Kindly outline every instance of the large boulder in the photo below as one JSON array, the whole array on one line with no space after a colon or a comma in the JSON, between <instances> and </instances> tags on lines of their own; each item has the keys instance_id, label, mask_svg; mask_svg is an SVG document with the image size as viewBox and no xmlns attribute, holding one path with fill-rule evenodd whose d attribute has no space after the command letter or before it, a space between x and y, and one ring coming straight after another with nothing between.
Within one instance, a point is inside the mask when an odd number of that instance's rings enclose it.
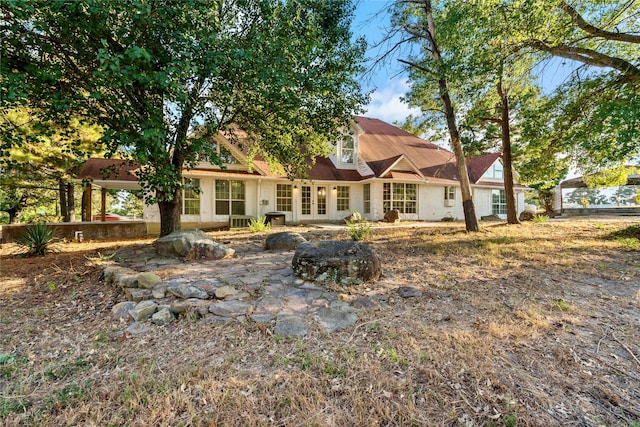
<instances>
[{"instance_id":1,"label":"large boulder","mask_svg":"<svg viewBox=\"0 0 640 427\"><path fill-rule=\"evenodd\" d=\"M179 257L192 260L205 258L212 259L219 259L233 256L235 251L232 249L219 244L201 230L195 229L188 230L179 230L160 238L153 243L158 254L165 257Z\"/></svg>"},{"instance_id":2,"label":"large boulder","mask_svg":"<svg viewBox=\"0 0 640 427\"><path fill-rule=\"evenodd\" d=\"M535 212L533 212L525 210L526 211L521 212L519 216L519 220L522 221L531 221L533 220L535 216Z\"/></svg>"},{"instance_id":3,"label":"large boulder","mask_svg":"<svg viewBox=\"0 0 640 427\"><path fill-rule=\"evenodd\" d=\"M290 232L281 232L268 235L265 242L265 248L268 250L293 250L297 248L299 244L303 243L307 241L303 236L298 233Z\"/></svg>"},{"instance_id":4,"label":"large boulder","mask_svg":"<svg viewBox=\"0 0 640 427\"><path fill-rule=\"evenodd\" d=\"M379 279L382 273L380 260L377 255L369 246L361 242L327 240L301 243L296 250L292 263L294 272L301 278L322 283L358 284Z\"/></svg>"},{"instance_id":5,"label":"large boulder","mask_svg":"<svg viewBox=\"0 0 640 427\"><path fill-rule=\"evenodd\" d=\"M384 222L395 223L399 222L400 220L399 214L399 210L395 209L393 209L389 211L384 215Z\"/></svg>"}]
</instances>

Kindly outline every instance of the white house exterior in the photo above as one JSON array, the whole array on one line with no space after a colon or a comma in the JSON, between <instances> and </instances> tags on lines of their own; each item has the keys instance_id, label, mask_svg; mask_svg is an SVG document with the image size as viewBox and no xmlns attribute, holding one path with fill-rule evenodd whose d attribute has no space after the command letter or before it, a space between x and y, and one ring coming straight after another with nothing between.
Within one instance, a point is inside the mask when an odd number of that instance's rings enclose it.
<instances>
[{"instance_id":1,"label":"white house exterior","mask_svg":"<svg viewBox=\"0 0 640 427\"><path fill-rule=\"evenodd\" d=\"M201 163L196 168L183 172L188 185L200 186L200 193L187 189L183 193L182 228L204 228L245 225L250 217L258 217L270 213L283 214L287 224L339 221L357 210L367 220L380 220L389 209L399 209L401 219L437 221L445 217L463 218L462 200L453 153L380 120L363 117L355 117L351 134L335 144L335 153L326 158L317 158L316 163L309 171L309 178L292 181L281 175L274 174L266 163L256 158L249 167L243 152L221 135L215 139L221 158L227 160L224 169L209 163ZM504 217L506 213L501 159L499 154L491 154L472 159L468 166L476 212L479 217L494 214ZM145 206L144 217L151 232L159 231L160 219L157 205ZM524 187L516 183L516 196L518 212L524 211ZM94 185L101 186L101 181L94 176Z\"/></svg>"}]
</instances>

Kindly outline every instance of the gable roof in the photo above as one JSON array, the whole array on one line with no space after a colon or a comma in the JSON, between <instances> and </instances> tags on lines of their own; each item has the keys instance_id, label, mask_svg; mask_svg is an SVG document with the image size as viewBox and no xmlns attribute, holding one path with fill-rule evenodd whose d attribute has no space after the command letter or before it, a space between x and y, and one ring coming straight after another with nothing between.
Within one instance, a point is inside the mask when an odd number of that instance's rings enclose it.
<instances>
[{"instance_id":1,"label":"gable roof","mask_svg":"<svg viewBox=\"0 0 640 427\"><path fill-rule=\"evenodd\" d=\"M501 153L492 153L472 158L468 163L469 178L473 183L477 183L490 167L494 164L497 159L501 158Z\"/></svg>"},{"instance_id":2,"label":"gable roof","mask_svg":"<svg viewBox=\"0 0 640 427\"><path fill-rule=\"evenodd\" d=\"M137 163L128 160L118 159L90 158L84 164L78 176L79 179L108 180L111 181L124 181L137 182L138 180L134 172L138 169Z\"/></svg>"},{"instance_id":3,"label":"gable roof","mask_svg":"<svg viewBox=\"0 0 640 427\"><path fill-rule=\"evenodd\" d=\"M364 161L373 173L362 176L357 169L338 169L328 157L317 157L315 163L309 170L308 175L311 180L326 181L348 181L355 182L373 178L423 181L448 185L458 185L458 176L455 155L450 151L392 125L377 119L360 116L355 116L354 121L358 128L358 159ZM137 169L136 165L126 161L106 159L89 159L83 168L79 178L105 179L99 170L118 162L118 173L107 179L130 181L136 181L136 177L131 172ZM471 159L468 163L469 178L472 184L483 184L479 180L501 155L496 152ZM259 175L276 178L286 177L272 172L267 162L259 157L252 159L253 170L245 171L216 170L206 169L206 173L235 173L239 175ZM238 130L238 141L232 141L221 135L216 140L244 157L247 147L242 145L244 133ZM193 169L195 173L203 172L198 169ZM497 183L488 183L493 186Z\"/></svg>"}]
</instances>

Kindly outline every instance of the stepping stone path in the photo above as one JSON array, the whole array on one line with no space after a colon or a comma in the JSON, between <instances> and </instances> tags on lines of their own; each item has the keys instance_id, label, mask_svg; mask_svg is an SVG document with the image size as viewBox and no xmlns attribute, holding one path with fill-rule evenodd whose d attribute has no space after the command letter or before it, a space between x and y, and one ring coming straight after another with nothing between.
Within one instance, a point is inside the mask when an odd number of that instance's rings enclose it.
<instances>
[{"instance_id":1,"label":"stepping stone path","mask_svg":"<svg viewBox=\"0 0 640 427\"><path fill-rule=\"evenodd\" d=\"M118 262L107 266L102 274L105 282L121 287L128 300L116 304L112 310L114 316L130 324L122 333L134 334L153 329L154 325L167 325L182 315L201 317L206 324L215 325L233 321L248 321L271 326L274 334L286 336L303 337L316 327L329 333L346 329L354 325L358 320L357 310L379 307L377 302L367 297L360 297L351 304L338 298L338 294L328 291L318 284L297 278L292 269L293 250L265 250L262 238L234 243L236 257L216 260L190 260L159 257L152 247L128 248L118 252Z\"/></svg>"}]
</instances>

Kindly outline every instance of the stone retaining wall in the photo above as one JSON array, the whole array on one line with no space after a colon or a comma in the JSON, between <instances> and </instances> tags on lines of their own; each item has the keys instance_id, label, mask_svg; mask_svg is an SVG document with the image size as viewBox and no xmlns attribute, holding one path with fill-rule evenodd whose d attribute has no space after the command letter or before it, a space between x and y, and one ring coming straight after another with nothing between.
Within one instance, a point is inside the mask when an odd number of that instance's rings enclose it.
<instances>
[{"instance_id":1,"label":"stone retaining wall","mask_svg":"<svg viewBox=\"0 0 640 427\"><path fill-rule=\"evenodd\" d=\"M76 238L76 232L82 232L83 240L95 240L115 238L123 239L143 237L148 236L147 224L143 221L109 221L107 222L84 222L62 223L49 223L48 225L55 230L55 238L72 240ZM1 229L2 241L4 243L14 242L25 233L26 228L30 224L12 224L10 225L3 225Z\"/></svg>"}]
</instances>

